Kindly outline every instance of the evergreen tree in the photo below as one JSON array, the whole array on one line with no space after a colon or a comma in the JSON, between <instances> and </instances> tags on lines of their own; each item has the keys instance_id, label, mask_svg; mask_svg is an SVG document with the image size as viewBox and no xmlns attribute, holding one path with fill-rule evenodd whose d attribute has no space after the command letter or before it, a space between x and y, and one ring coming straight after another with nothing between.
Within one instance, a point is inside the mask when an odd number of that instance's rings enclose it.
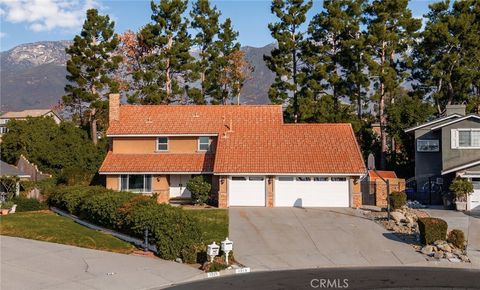
<instances>
[{"instance_id":1,"label":"evergreen tree","mask_svg":"<svg viewBox=\"0 0 480 290\"><path fill-rule=\"evenodd\" d=\"M288 103L293 109L292 118L296 123L299 119L299 104L298 100L303 74L300 70L302 62L302 50L305 43L304 34L302 27L306 20L306 14L312 6L312 1L296 0L272 0L271 11L280 21L268 25L272 36L277 42L277 47L273 49L270 56L265 55L264 59L268 68L275 73L275 80L268 92L270 100L274 103L281 104Z\"/></svg>"},{"instance_id":2,"label":"evergreen tree","mask_svg":"<svg viewBox=\"0 0 480 290\"><path fill-rule=\"evenodd\" d=\"M415 67L413 77L421 84L416 86L417 91L432 98L436 106L439 115L444 111L447 104L468 102L472 104L471 109L476 110L474 104L480 100L479 80L480 76L480 2L473 0L455 1L450 9L450 1L439 2L430 5L430 11L426 16L428 21L422 35L422 40L415 48Z\"/></svg>"},{"instance_id":3,"label":"evergreen tree","mask_svg":"<svg viewBox=\"0 0 480 290\"><path fill-rule=\"evenodd\" d=\"M114 22L110 20L108 15L105 16L99 15L97 9L89 9L86 13L87 17L85 21L80 35L75 36L73 44L65 50L70 57L67 63L67 79L70 83L65 86L66 95L62 98L65 105L74 113L74 117L79 119L81 125L85 125L84 114L88 115L88 122L90 126L90 133L93 143L97 145L97 122L102 109L105 108L104 96L111 92L118 92L118 87L116 81L110 76L118 67L121 57L112 55L119 43L119 39L114 32Z\"/></svg>"},{"instance_id":4,"label":"evergreen tree","mask_svg":"<svg viewBox=\"0 0 480 290\"><path fill-rule=\"evenodd\" d=\"M151 52L142 58L141 61L143 68L138 74L138 78L144 85L141 91L143 98L141 102L145 104L165 104L173 102L187 103L187 98L188 82L194 79L193 58L190 54L190 50L192 42L187 30L189 21L182 16L187 7L187 0L160 0L159 4L151 3L153 23L147 24L140 32L141 37L147 47L151 47Z\"/></svg>"},{"instance_id":5,"label":"evergreen tree","mask_svg":"<svg viewBox=\"0 0 480 290\"><path fill-rule=\"evenodd\" d=\"M310 23L308 31L310 36L305 46L304 58L306 62L305 71L306 75L305 80L308 96L313 98L316 103L322 96L332 101L331 113L333 122L337 122L343 119L341 115L346 112L340 108L340 99L350 95L355 104L358 104L360 113L362 104L361 102L364 95L364 88L368 82L363 70L365 66L361 58L363 36L360 29L362 10L362 0L344 0L338 1L326 0L323 4L323 11L315 16ZM324 106L329 102L321 102Z\"/></svg>"},{"instance_id":6,"label":"evergreen tree","mask_svg":"<svg viewBox=\"0 0 480 290\"><path fill-rule=\"evenodd\" d=\"M198 0L193 4L193 8L189 15L193 18L191 26L198 31L194 38L194 43L199 49L199 59L196 64L196 68L200 75L200 95L196 98L197 102L204 103L206 97L210 95L210 91L218 88L218 80L215 75L213 64L219 55L218 46L216 43L216 38L219 32L219 19L220 13L215 7L211 7L209 0Z\"/></svg>"},{"instance_id":7,"label":"evergreen tree","mask_svg":"<svg viewBox=\"0 0 480 290\"><path fill-rule=\"evenodd\" d=\"M381 144L380 167L385 169L386 163L387 144L386 129L387 121L385 109L387 102L394 102L395 94L401 84L407 76L406 66L410 64L410 57L407 52L408 48L413 44L417 32L421 26L421 20L413 18L411 12L408 8L408 0L376 0L366 7L366 15L368 35L367 42L369 53L367 56L370 77L374 79L375 83L375 91L374 99L378 104L378 115L380 124L381 134L380 138Z\"/></svg>"}]
</instances>

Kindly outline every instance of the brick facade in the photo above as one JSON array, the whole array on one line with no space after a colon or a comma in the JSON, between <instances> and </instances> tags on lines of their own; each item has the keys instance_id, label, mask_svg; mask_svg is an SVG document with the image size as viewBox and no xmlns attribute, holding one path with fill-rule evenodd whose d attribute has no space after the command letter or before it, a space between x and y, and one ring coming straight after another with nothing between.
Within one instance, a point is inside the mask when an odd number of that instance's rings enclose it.
<instances>
[{"instance_id":1,"label":"brick facade","mask_svg":"<svg viewBox=\"0 0 480 290\"><path fill-rule=\"evenodd\" d=\"M220 176L219 181L218 201L218 207L221 208L227 208L228 206L227 187L228 181L226 176Z\"/></svg>"},{"instance_id":2,"label":"brick facade","mask_svg":"<svg viewBox=\"0 0 480 290\"><path fill-rule=\"evenodd\" d=\"M357 178L353 179L354 178L350 179L350 185L352 198L351 203L351 207L354 208L360 208L362 205L362 196L361 185L360 181Z\"/></svg>"},{"instance_id":3,"label":"brick facade","mask_svg":"<svg viewBox=\"0 0 480 290\"><path fill-rule=\"evenodd\" d=\"M274 207L274 177L272 176L268 176L266 180L267 184L266 183L267 189L267 195L266 206L270 208L273 207Z\"/></svg>"},{"instance_id":4,"label":"brick facade","mask_svg":"<svg viewBox=\"0 0 480 290\"><path fill-rule=\"evenodd\" d=\"M375 180L375 200L376 206L384 208L386 208L388 203L387 200L387 188L386 183L381 180L377 179L379 180ZM404 179L394 178L388 178L387 180L389 181L390 185L390 192L399 191L404 191L405 189L405 181Z\"/></svg>"}]
</instances>

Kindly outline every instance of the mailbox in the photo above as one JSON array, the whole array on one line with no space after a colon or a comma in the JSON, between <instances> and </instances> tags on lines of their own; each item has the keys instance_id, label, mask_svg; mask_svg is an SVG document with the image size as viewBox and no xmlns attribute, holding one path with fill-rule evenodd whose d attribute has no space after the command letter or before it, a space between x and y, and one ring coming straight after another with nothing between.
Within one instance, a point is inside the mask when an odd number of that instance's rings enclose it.
<instances>
[{"instance_id":1,"label":"mailbox","mask_svg":"<svg viewBox=\"0 0 480 290\"><path fill-rule=\"evenodd\" d=\"M219 247L214 241L213 243L207 246L207 255L210 256L217 256L219 253Z\"/></svg>"},{"instance_id":2,"label":"mailbox","mask_svg":"<svg viewBox=\"0 0 480 290\"><path fill-rule=\"evenodd\" d=\"M233 242L228 239L228 237L223 241L221 243L221 247L222 251L227 252L227 253L233 250Z\"/></svg>"}]
</instances>

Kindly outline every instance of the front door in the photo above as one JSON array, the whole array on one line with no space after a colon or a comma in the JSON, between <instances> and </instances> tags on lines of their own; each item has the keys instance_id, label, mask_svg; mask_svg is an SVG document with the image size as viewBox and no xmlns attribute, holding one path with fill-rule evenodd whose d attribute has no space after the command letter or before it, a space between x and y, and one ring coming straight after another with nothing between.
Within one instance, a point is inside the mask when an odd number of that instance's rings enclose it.
<instances>
[{"instance_id":1,"label":"front door","mask_svg":"<svg viewBox=\"0 0 480 290\"><path fill-rule=\"evenodd\" d=\"M472 178L472 182L474 187L474 191L470 196L469 198L470 202L470 210L475 211L480 211L480 178Z\"/></svg>"},{"instance_id":2,"label":"front door","mask_svg":"<svg viewBox=\"0 0 480 290\"><path fill-rule=\"evenodd\" d=\"M170 198L190 198L191 194L186 187L187 183L190 179L192 175L170 175Z\"/></svg>"}]
</instances>

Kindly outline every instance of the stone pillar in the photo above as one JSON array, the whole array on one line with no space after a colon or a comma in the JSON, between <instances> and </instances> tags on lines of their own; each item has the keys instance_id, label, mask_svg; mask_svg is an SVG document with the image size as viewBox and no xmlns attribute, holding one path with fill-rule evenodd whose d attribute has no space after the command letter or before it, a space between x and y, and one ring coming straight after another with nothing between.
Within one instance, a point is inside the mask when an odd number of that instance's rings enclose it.
<instances>
[{"instance_id":1,"label":"stone pillar","mask_svg":"<svg viewBox=\"0 0 480 290\"><path fill-rule=\"evenodd\" d=\"M266 206L270 208L274 207L274 177L272 176L268 176L266 179L267 185L266 183L267 193L267 199Z\"/></svg>"},{"instance_id":2,"label":"stone pillar","mask_svg":"<svg viewBox=\"0 0 480 290\"><path fill-rule=\"evenodd\" d=\"M228 198L227 194L228 190L228 180L227 176L220 176L219 181L218 201L218 207L221 208L227 208L228 206Z\"/></svg>"},{"instance_id":3,"label":"stone pillar","mask_svg":"<svg viewBox=\"0 0 480 290\"><path fill-rule=\"evenodd\" d=\"M375 202L376 206L383 208L386 208L387 206L387 188L386 184L383 180L379 179L378 178L375 182L375 197L376 201Z\"/></svg>"},{"instance_id":4,"label":"stone pillar","mask_svg":"<svg viewBox=\"0 0 480 290\"><path fill-rule=\"evenodd\" d=\"M169 189L169 179L167 175L156 175L152 176L152 191L157 194L157 203L168 203L170 194Z\"/></svg>"},{"instance_id":5,"label":"stone pillar","mask_svg":"<svg viewBox=\"0 0 480 290\"><path fill-rule=\"evenodd\" d=\"M119 177L119 175L107 175L106 178L106 188L109 189L117 191L120 190Z\"/></svg>"},{"instance_id":6,"label":"stone pillar","mask_svg":"<svg viewBox=\"0 0 480 290\"><path fill-rule=\"evenodd\" d=\"M357 178L350 178L350 185L351 203L351 207L354 208L360 208L362 205L362 198L361 183L359 179Z\"/></svg>"}]
</instances>

